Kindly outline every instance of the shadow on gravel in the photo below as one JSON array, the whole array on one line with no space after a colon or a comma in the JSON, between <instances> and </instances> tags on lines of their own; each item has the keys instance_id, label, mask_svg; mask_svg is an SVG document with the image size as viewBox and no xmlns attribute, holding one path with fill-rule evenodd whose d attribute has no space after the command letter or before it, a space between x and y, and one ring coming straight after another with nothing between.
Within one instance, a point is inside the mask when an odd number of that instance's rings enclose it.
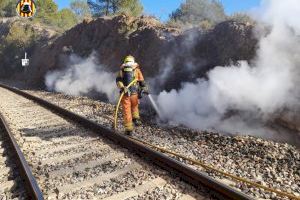
<instances>
[{"instance_id":1,"label":"shadow on gravel","mask_svg":"<svg viewBox=\"0 0 300 200\"><path fill-rule=\"evenodd\" d=\"M78 127L70 127L58 126L60 127L52 126L54 127L40 128L30 128L20 129L20 131L24 133L22 134L26 137L38 137L43 140L50 140L55 138L59 138L71 136L86 137L90 136L88 135L84 136L84 132L80 134L80 128Z\"/></svg>"}]
</instances>

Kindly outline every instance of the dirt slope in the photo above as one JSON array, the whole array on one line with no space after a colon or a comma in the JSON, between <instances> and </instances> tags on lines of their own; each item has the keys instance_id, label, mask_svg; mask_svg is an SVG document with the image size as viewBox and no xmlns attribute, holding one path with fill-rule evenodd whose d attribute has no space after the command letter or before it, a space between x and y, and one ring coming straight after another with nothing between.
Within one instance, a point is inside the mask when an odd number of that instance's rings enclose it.
<instances>
[{"instance_id":1,"label":"dirt slope","mask_svg":"<svg viewBox=\"0 0 300 200\"><path fill-rule=\"evenodd\" d=\"M30 20L26 19L22 19L18 17L13 17L9 18L0 18L0 76L2 78L14 78L23 77L24 73L24 69L21 65L21 60L24 56L25 50L30 58L32 53L35 49L48 43L59 35L59 33L51 27L47 27L38 23L34 23Z\"/></svg>"},{"instance_id":2,"label":"dirt slope","mask_svg":"<svg viewBox=\"0 0 300 200\"><path fill-rule=\"evenodd\" d=\"M117 70L123 57L127 54L133 54L141 65L144 72L147 77L153 77L159 73L159 68L163 68L170 64L169 60L173 60L171 64L176 72L176 80L169 79L164 87L168 89L179 87L181 81L192 80L197 76L204 75L207 70L216 65L223 65L228 64L232 61L243 60L249 60L254 56L256 44L256 40L252 36L252 27L244 24L233 22L223 22L207 33L197 29L185 31L173 28L167 27L155 19L147 17L134 18L123 15L112 18L100 18L90 21L85 21L67 32L56 40L51 44L40 48L36 50L33 56L33 64L31 68L30 74L34 75L31 83L42 86L44 76L47 71L65 67L68 54L75 53L83 57L89 56L94 50L99 58L99 63L104 64L109 70L113 71ZM187 72L187 65L192 65L195 73Z\"/></svg>"},{"instance_id":3,"label":"dirt slope","mask_svg":"<svg viewBox=\"0 0 300 200\"><path fill-rule=\"evenodd\" d=\"M99 59L99 63L105 65L109 71L113 71L117 70L123 57L127 54L133 54L141 65L144 73L147 78L154 77L161 74L169 69L170 75L163 84L156 87L169 90L173 88L179 88L182 82L193 81L199 77L205 77L206 72L213 67L219 65L224 66L240 60L250 60L254 57L256 48L257 42L253 35L253 26L232 21L228 21L218 24L214 29L207 31L195 29L185 31L165 26L155 19L148 17L144 17L134 18L123 15L112 18L104 17L93 20L87 20L58 37L59 34L49 29L35 25L26 23L16 19L2 19L0 22L0 29L2 38L12 33L10 28L14 25L23 27L27 30L32 30L43 38L33 45L30 45L29 52L31 60L31 65L26 75L19 73L18 76L24 79L33 86L44 87L44 78L46 73L50 70L66 67L66 62L70 54L74 53L83 57L87 57L94 51ZM300 130L300 123L298 114L289 111L281 113L277 118L276 122L294 130ZM7 54L2 60L0 70L0 74L7 74L5 66L13 60L14 65L19 64L20 58L23 54L22 49L22 54L15 56Z\"/></svg>"}]
</instances>

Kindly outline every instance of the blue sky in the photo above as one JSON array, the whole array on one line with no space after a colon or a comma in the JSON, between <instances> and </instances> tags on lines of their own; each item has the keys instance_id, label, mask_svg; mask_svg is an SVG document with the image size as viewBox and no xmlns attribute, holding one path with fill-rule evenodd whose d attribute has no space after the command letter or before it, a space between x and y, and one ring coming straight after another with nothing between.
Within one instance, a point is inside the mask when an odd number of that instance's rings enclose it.
<instances>
[{"instance_id":1,"label":"blue sky","mask_svg":"<svg viewBox=\"0 0 300 200\"><path fill-rule=\"evenodd\" d=\"M171 12L178 8L181 3L185 1L183 0L140 0L143 4L146 13L149 14L154 15L159 18L163 20L166 20ZM260 0L220 0L223 4L225 8L226 13L229 14L240 11L246 11L250 9L258 6L260 2ZM59 9L60 8L68 7L70 0L55 0L55 2L59 5Z\"/></svg>"}]
</instances>

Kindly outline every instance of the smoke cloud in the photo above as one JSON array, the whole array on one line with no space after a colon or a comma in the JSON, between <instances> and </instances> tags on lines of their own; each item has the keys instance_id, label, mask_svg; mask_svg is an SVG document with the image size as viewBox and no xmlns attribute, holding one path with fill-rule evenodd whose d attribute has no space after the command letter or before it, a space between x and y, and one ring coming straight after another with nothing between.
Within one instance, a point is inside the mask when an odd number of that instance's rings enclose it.
<instances>
[{"instance_id":1,"label":"smoke cloud","mask_svg":"<svg viewBox=\"0 0 300 200\"><path fill-rule=\"evenodd\" d=\"M246 131L255 135L260 130L265 130L262 124L254 123L255 119L269 120L273 114L285 108L293 109L299 101L300 69L300 9L298 0L277 1L271 0L264 0L258 9L254 12L257 19L262 25L257 27L269 27L257 31L259 39L259 45L256 58L250 64L246 61L241 61L236 65L222 67L218 66L208 72L207 79L198 79L196 83L183 83L180 90L173 90L169 92L163 91L156 98L164 118L174 123L182 124L192 128L207 129L216 129L225 131L236 132Z\"/></svg>"},{"instance_id":2,"label":"smoke cloud","mask_svg":"<svg viewBox=\"0 0 300 200\"><path fill-rule=\"evenodd\" d=\"M53 90L58 92L62 92L71 95L83 95L95 91L101 94L104 94L110 102L114 102L116 98L117 94L115 83L115 76L112 72L107 72L102 65L98 63L94 52L87 59L83 59L75 55L71 55L69 59L69 63L67 68L62 70L58 70L50 72L46 75L45 82L48 90Z\"/></svg>"}]
</instances>

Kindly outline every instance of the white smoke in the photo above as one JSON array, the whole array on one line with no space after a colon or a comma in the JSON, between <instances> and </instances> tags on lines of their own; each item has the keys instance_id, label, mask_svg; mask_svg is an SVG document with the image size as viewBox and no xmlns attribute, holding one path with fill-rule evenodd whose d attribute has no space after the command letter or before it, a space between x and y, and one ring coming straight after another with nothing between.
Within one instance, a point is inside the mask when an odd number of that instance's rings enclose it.
<instances>
[{"instance_id":1,"label":"white smoke","mask_svg":"<svg viewBox=\"0 0 300 200\"><path fill-rule=\"evenodd\" d=\"M62 70L58 70L50 72L46 75L45 82L48 89L64 93L71 95L80 95L87 94L93 91L99 92L101 94L105 94L109 101L111 102L115 101L117 93L115 82L115 76L113 73L107 72L101 64L97 64L97 60L95 55L93 52L89 58L83 59L73 54L70 58L69 64L67 68Z\"/></svg>"},{"instance_id":2,"label":"white smoke","mask_svg":"<svg viewBox=\"0 0 300 200\"><path fill-rule=\"evenodd\" d=\"M176 65L176 58L177 60L179 56L181 58L179 59L184 59L185 63L183 71L187 71L191 77L193 77L193 73L196 69L195 61L199 65L202 64L204 65L205 61L200 61L200 59L194 60L194 57L190 55L190 50L194 48L197 43L195 40L199 39L199 30L197 29L189 29L184 32L182 36L182 40L178 43L176 48L172 48L172 50L170 54L166 57L161 58L158 65L159 66L159 71L156 76L153 77L147 80L151 86L154 86L151 88L153 92L157 92L161 91L161 88L165 85L168 80L169 77L171 73L177 70L173 66ZM187 55L187 56L183 58L182 55ZM174 40L174 36L172 36L173 38Z\"/></svg>"},{"instance_id":3,"label":"white smoke","mask_svg":"<svg viewBox=\"0 0 300 200\"><path fill-rule=\"evenodd\" d=\"M253 127L249 121L250 118L260 117L267 120L271 114L283 108L292 108L299 100L300 62L300 8L298 0L288 0L284 1L276 0L266 0L261 2L261 6L255 14L259 22L270 29L268 33L260 34L259 39L259 47L256 58L251 64L245 61L240 61L238 65L222 67L216 67L209 72L206 80L202 79L198 79L197 83L186 83L177 91L163 92L158 95L157 101L165 118L172 122L186 125L193 128L206 129L211 129L213 128L225 131L249 131L251 134L264 127ZM247 115L239 116L226 117L227 112L237 109L241 113L247 113ZM258 32L263 33L259 29Z\"/></svg>"}]
</instances>

